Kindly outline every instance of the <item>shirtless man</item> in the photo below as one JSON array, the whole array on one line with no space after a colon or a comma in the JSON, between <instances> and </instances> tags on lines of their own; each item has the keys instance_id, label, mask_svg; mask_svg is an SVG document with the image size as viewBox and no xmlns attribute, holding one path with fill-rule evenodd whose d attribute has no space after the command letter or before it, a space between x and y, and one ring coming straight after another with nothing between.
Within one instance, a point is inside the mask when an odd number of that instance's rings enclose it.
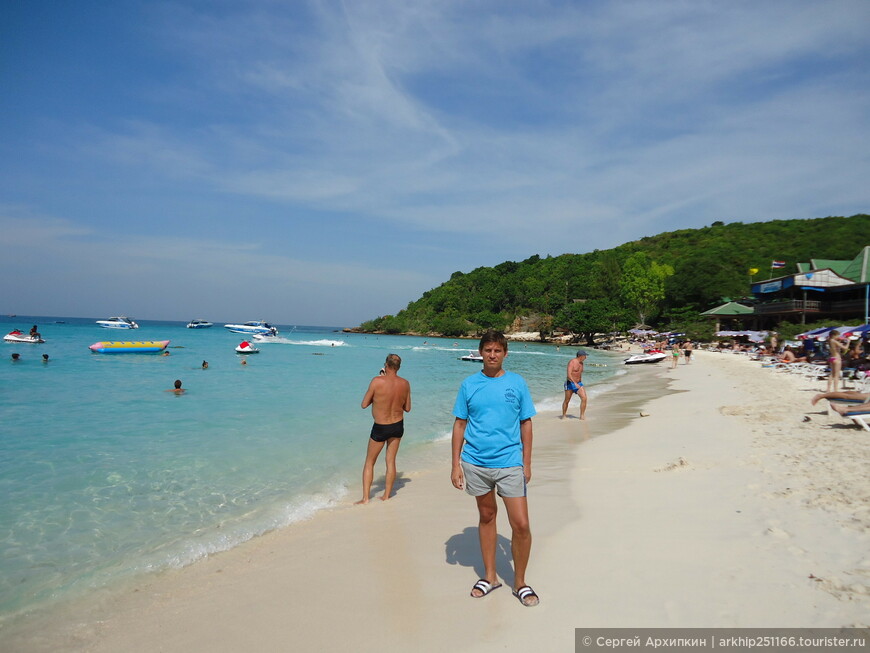
<instances>
[{"instance_id":1,"label":"shirtless man","mask_svg":"<svg viewBox=\"0 0 870 653\"><path fill-rule=\"evenodd\" d=\"M805 362L807 357L797 357L794 352L791 346L787 345L781 356L778 360L778 362L789 364L797 362Z\"/></svg>"},{"instance_id":2,"label":"shirtless man","mask_svg":"<svg viewBox=\"0 0 870 653\"><path fill-rule=\"evenodd\" d=\"M389 500L396 476L396 455L404 432L403 421L404 412L411 412L411 394L409 381L397 375L401 364L400 356L391 353L386 359L382 375L377 376L372 379L361 403L363 410L372 405L372 415L374 423L372 428L362 475L363 497L357 504L368 504L374 472L374 466L381 451L386 443L386 465L385 488L380 500Z\"/></svg>"},{"instance_id":3,"label":"shirtless man","mask_svg":"<svg viewBox=\"0 0 870 653\"><path fill-rule=\"evenodd\" d=\"M576 394L581 398L580 415L580 419L584 421L587 402L587 394L582 382L582 376L585 360L587 356L586 352L582 350L578 350L574 359L569 362L567 366L567 377L564 385L565 395L562 407L562 419L566 417L569 404L573 395Z\"/></svg>"},{"instance_id":4,"label":"shirtless man","mask_svg":"<svg viewBox=\"0 0 870 653\"><path fill-rule=\"evenodd\" d=\"M166 392L171 392L177 395L184 394L186 391L182 387L182 381L179 379L174 381L174 388L166 390Z\"/></svg>"}]
</instances>

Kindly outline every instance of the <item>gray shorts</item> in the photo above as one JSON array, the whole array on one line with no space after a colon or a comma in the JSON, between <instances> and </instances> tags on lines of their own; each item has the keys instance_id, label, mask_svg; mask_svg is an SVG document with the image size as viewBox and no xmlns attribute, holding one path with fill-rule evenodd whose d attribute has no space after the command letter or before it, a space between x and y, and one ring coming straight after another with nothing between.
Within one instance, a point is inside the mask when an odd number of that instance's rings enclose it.
<instances>
[{"instance_id":1,"label":"gray shorts","mask_svg":"<svg viewBox=\"0 0 870 653\"><path fill-rule=\"evenodd\" d=\"M495 489L498 495L502 497L513 498L526 497L526 485L523 466L503 468L487 468L474 465L465 461L460 461L464 473L466 492L473 496L482 496Z\"/></svg>"}]
</instances>

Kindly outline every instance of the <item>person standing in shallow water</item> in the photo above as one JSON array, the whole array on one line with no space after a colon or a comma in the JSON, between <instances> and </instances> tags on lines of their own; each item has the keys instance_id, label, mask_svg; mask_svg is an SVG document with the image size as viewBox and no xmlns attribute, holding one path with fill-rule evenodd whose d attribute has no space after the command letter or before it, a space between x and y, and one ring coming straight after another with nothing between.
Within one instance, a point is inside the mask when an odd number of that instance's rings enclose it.
<instances>
[{"instance_id":1,"label":"person standing in shallow water","mask_svg":"<svg viewBox=\"0 0 870 653\"><path fill-rule=\"evenodd\" d=\"M386 465L385 488L380 500L389 500L396 477L396 458L401 439L404 433L403 417L405 412L411 412L411 390L409 382L398 375L402 360L397 354L389 354L379 375L372 379L361 403L361 409L372 407L373 424L369 439L362 477L363 492L361 500L357 504L368 504L374 473L374 466L380 453L386 444Z\"/></svg>"},{"instance_id":2,"label":"person standing in shallow water","mask_svg":"<svg viewBox=\"0 0 870 653\"><path fill-rule=\"evenodd\" d=\"M564 386L565 394L562 406L562 418L566 418L569 403L574 394L578 395L581 401L580 410L580 419L584 421L587 402L587 395L586 390L582 382L582 376L585 362L587 355L584 350L578 350L574 358L567 364L566 379Z\"/></svg>"}]
</instances>

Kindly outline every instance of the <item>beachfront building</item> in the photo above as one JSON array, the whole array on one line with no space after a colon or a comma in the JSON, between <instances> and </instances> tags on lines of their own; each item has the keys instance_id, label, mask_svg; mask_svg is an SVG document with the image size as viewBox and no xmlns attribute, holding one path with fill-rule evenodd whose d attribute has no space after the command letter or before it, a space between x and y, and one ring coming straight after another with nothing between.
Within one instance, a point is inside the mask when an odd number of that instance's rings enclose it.
<instances>
[{"instance_id":1,"label":"beachfront building","mask_svg":"<svg viewBox=\"0 0 870 653\"><path fill-rule=\"evenodd\" d=\"M808 262L797 263L797 273L773 278L752 284L754 323L755 328L765 328L784 320L803 323L826 319L846 323L869 322L868 303L870 288L870 246L865 246L853 260L812 259Z\"/></svg>"},{"instance_id":2,"label":"beachfront building","mask_svg":"<svg viewBox=\"0 0 870 653\"><path fill-rule=\"evenodd\" d=\"M717 333L723 328L759 330L768 329L785 320L802 324L826 319L842 324L870 323L870 246L865 246L853 260L813 259L795 264L798 272L751 283L751 297L742 298L738 302L730 301L701 313L705 317L715 321Z\"/></svg>"}]
</instances>

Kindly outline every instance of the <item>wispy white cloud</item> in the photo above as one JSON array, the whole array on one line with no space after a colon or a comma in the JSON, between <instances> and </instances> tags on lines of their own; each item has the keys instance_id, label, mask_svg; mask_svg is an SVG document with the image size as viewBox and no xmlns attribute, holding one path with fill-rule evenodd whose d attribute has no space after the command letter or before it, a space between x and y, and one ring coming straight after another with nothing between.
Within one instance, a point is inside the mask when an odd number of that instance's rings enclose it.
<instances>
[{"instance_id":1,"label":"wispy white cloud","mask_svg":"<svg viewBox=\"0 0 870 653\"><path fill-rule=\"evenodd\" d=\"M260 269L258 259L303 284L331 283L333 269L367 280L373 297L381 284L412 289L396 309L467 261L468 269L480 265L482 242L489 260L604 248L657 232L707 224L715 220L747 220L855 213L868 210L870 161L862 149L870 122L870 47L863 33L870 11L866 2L622 2L618 3L391 1L357 3L313 0L307 3L248 2L203 6L181 2L153 6L147 14L148 46L173 61L173 74L130 80L130 90L143 98L140 111L85 125L64 123L63 153L91 178L103 176L136 194L142 205L137 212L196 250L197 239L173 201L204 215L222 203L274 235L254 254L217 239L231 254L221 259L248 256L247 269ZM379 278L372 253L386 236L401 244L385 278ZM85 227L89 206L55 212ZM115 237L144 235L120 224ZM291 261L318 273L305 280ZM226 233L233 210L214 227ZM195 224L208 236L212 226L204 218ZM425 251L440 253L429 261L420 260ZM287 256L272 259L281 244Z\"/></svg>"}]
</instances>

